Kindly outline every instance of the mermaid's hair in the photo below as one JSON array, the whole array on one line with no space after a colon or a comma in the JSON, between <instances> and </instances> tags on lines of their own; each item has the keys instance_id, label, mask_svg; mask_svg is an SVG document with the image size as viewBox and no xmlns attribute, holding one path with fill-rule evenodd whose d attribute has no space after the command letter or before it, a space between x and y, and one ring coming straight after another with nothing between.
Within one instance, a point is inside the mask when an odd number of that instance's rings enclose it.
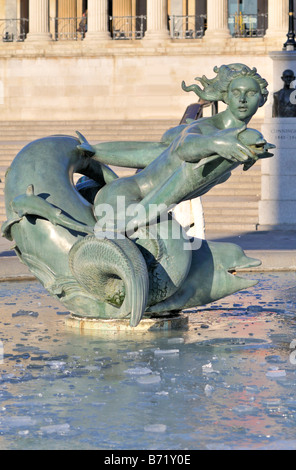
<instances>
[{"instance_id":1,"label":"mermaid's hair","mask_svg":"<svg viewBox=\"0 0 296 470\"><path fill-rule=\"evenodd\" d=\"M203 87L203 89L199 86L195 84L187 86L183 80L182 85L182 89L187 92L192 91L196 93L201 99L211 101L223 101L225 104L228 88L232 80L241 77L251 77L257 82L260 87L262 98L261 106L266 102L268 94L267 85L268 85L267 81L258 74L256 68L250 68L243 64L235 63L228 65L223 65L219 67L215 66L213 70L217 74L215 78L209 79L205 76L195 78L195 80L200 82Z\"/></svg>"}]
</instances>

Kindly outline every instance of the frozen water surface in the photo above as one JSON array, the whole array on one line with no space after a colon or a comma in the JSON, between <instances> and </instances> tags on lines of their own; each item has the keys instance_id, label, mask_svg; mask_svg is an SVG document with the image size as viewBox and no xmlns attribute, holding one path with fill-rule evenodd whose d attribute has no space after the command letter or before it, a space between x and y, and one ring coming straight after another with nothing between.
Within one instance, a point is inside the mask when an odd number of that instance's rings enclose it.
<instances>
[{"instance_id":1,"label":"frozen water surface","mask_svg":"<svg viewBox=\"0 0 296 470\"><path fill-rule=\"evenodd\" d=\"M109 450L132 449L158 450L229 449L296 449L296 273L255 273L243 275L258 279L258 285L202 308L191 310L188 330L140 334L109 334L99 336L91 332L82 334L78 330L66 328L64 322L67 311L37 283L0 283L0 339L4 357L0 359L0 449L105 449Z\"/></svg>"}]
</instances>

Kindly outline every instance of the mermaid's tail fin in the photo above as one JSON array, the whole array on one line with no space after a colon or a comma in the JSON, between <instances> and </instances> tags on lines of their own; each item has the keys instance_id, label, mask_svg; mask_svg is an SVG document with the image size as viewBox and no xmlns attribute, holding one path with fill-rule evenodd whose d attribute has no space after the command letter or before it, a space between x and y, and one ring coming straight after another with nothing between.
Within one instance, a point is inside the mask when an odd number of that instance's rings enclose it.
<instances>
[{"instance_id":1,"label":"mermaid's tail fin","mask_svg":"<svg viewBox=\"0 0 296 470\"><path fill-rule=\"evenodd\" d=\"M146 308L148 298L149 282L147 267L142 254L135 244L127 238L97 238L94 236L87 236L75 244L70 251L69 256L69 261L71 270L76 279L83 287L87 291L100 300L120 307L118 318L130 317L130 325L133 327L137 326L141 319Z\"/></svg>"}]
</instances>

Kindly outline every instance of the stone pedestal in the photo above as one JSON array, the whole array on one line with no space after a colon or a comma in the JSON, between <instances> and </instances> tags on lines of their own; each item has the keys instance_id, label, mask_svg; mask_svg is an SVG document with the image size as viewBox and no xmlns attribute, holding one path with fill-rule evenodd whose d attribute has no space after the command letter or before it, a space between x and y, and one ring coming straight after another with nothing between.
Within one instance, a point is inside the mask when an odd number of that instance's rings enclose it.
<instances>
[{"instance_id":1,"label":"stone pedestal","mask_svg":"<svg viewBox=\"0 0 296 470\"><path fill-rule=\"evenodd\" d=\"M288 69L292 69L296 76L296 52L292 51L276 51L269 54L273 62L273 90L270 90L270 96L267 104L265 108L265 119L261 129L262 133L267 141L276 145L276 149L273 149L274 157L261 161L261 200L259 203L259 223L258 230L296 230L296 166L296 118L272 118L272 113L273 93L283 88L283 82L281 78L284 70Z\"/></svg>"},{"instance_id":2,"label":"stone pedestal","mask_svg":"<svg viewBox=\"0 0 296 470\"><path fill-rule=\"evenodd\" d=\"M281 78L283 71L287 69L292 69L296 76L296 51L274 51L269 53L269 57L272 59L273 65L273 90L269 90L271 95L275 92L282 88L283 88L283 82Z\"/></svg>"},{"instance_id":3,"label":"stone pedestal","mask_svg":"<svg viewBox=\"0 0 296 470\"><path fill-rule=\"evenodd\" d=\"M137 327L130 327L128 319L95 319L79 317L71 314L64 320L67 327L79 329L82 333L85 329L86 332L91 331L99 334L110 333L144 333L156 331L162 331L175 330L187 328L188 322L188 317L182 314L171 316L155 318L145 318L141 320Z\"/></svg>"},{"instance_id":4,"label":"stone pedestal","mask_svg":"<svg viewBox=\"0 0 296 470\"><path fill-rule=\"evenodd\" d=\"M269 121L272 116L273 94L278 91L282 89L284 85L282 78L283 72L288 69L293 70L296 77L296 51L274 51L269 53L269 57L271 58L272 62L272 84L273 88L268 87L269 91L269 97L267 102L264 107L265 122ZM291 84L295 86L295 81Z\"/></svg>"},{"instance_id":5,"label":"stone pedestal","mask_svg":"<svg viewBox=\"0 0 296 470\"><path fill-rule=\"evenodd\" d=\"M296 118L270 118L265 119L262 129L262 133L267 141L276 145L276 149L273 149L274 157L261 161L261 200L259 203L259 230L296 230L296 123Z\"/></svg>"}]
</instances>

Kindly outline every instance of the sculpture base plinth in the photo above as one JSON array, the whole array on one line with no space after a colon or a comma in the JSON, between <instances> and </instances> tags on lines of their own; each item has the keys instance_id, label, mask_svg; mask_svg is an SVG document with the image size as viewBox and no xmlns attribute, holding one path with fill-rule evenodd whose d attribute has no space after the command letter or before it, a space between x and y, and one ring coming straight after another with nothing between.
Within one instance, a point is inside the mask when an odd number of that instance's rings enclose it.
<instances>
[{"instance_id":1,"label":"sculpture base plinth","mask_svg":"<svg viewBox=\"0 0 296 470\"><path fill-rule=\"evenodd\" d=\"M295 211L296 197L295 181L296 175L296 157L295 153L296 131L296 118L291 117L283 118L270 118L266 117L261 129L265 139L277 146L272 151L274 157L261 160L261 199L259 202L259 221L258 230L295 230L296 222L296 215Z\"/></svg>"},{"instance_id":2,"label":"sculpture base plinth","mask_svg":"<svg viewBox=\"0 0 296 470\"><path fill-rule=\"evenodd\" d=\"M135 333L139 332L158 331L163 331L181 329L185 329L188 324L188 316L181 314L170 316L166 316L155 318L145 318L141 320L137 327L131 327L129 324L129 319L98 319L83 317L79 317L72 314L65 319L66 327L77 328L81 330L91 330L99 333L110 332L131 332Z\"/></svg>"}]
</instances>

